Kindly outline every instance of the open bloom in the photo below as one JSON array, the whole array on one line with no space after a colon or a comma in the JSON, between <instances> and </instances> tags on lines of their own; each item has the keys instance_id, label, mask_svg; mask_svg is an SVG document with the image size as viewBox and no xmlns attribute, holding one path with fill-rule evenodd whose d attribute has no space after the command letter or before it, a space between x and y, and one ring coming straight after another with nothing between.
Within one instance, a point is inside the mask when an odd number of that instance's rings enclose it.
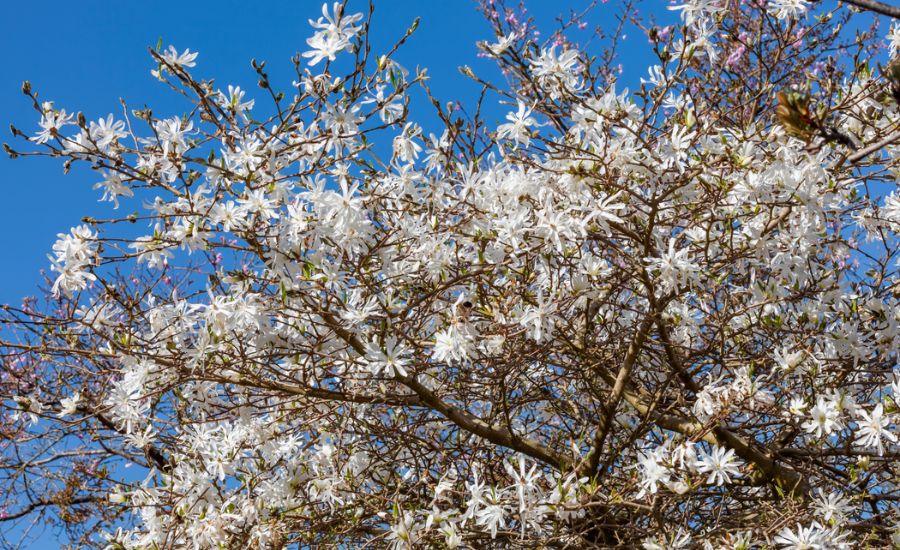
<instances>
[{"instance_id":1,"label":"open bloom","mask_svg":"<svg viewBox=\"0 0 900 550\"><path fill-rule=\"evenodd\" d=\"M407 353L407 348L401 344L398 344L396 337L390 336L385 340L383 348L374 343L370 343L367 350L366 359L368 365L373 375L378 376L383 373L390 378L397 375L406 377L408 374L405 367L408 363L403 356Z\"/></svg>"},{"instance_id":2,"label":"open bloom","mask_svg":"<svg viewBox=\"0 0 900 550\"><path fill-rule=\"evenodd\" d=\"M701 473L709 473L707 484L723 485L731 482L731 477L740 475L739 469L740 461L734 455L734 449L725 449L721 447L714 447L711 453L705 454L699 458L696 464L697 470Z\"/></svg>"},{"instance_id":3,"label":"open bloom","mask_svg":"<svg viewBox=\"0 0 900 550\"><path fill-rule=\"evenodd\" d=\"M893 442L897 442L897 436L887 429L890 420L885 418L883 412L883 406L880 402L870 413L862 411L858 420L859 427L856 433L857 437L855 441L856 444L865 447L874 447L880 456L884 451L884 444L883 439Z\"/></svg>"},{"instance_id":4,"label":"open bloom","mask_svg":"<svg viewBox=\"0 0 900 550\"><path fill-rule=\"evenodd\" d=\"M309 65L313 66L325 59L331 61L335 60L337 53L349 48L351 44L351 40L362 28L355 25L363 18L361 13L345 16L343 12L343 5L338 2L334 2L331 15L328 11L328 5L324 4L322 10L323 17L315 21L309 20L310 25L319 30L313 36L307 39L307 43L312 50L302 53L303 57L310 58Z\"/></svg>"},{"instance_id":5,"label":"open bloom","mask_svg":"<svg viewBox=\"0 0 900 550\"><path fill-rule=\"evenodd\" d=\"M522 144L526 146L530 144L530 128L537 125L536 121L531 115L531 110L522 102L518 100L518 112L507 114L506 118L509 122L498 126L498 137L501 139L509 138L513 140L518 144Z\"/></svg>"},{"instance_id":6,"label":"open bloom","mask_svg":"<svg viewBox=\"0 0 900 550\"><path fill-rule=\"evenodd\" d=\"M97 253L96 234L86 225L81 225L73 228L69 234L59 234L58 239L53 246L54 256L49 256L52 264L51 269L59 274L51 289L54 295L59 295L60 290L70 297L74 292L86 288L89 282L96 280L96 276L89 271L89 267Z\"/></svg>"},{"instance_id":7,"label":"open bloom","mask_svg":"<svg viewBox=\"0 0 900 550\"><path fill-rule=\"evenodd\" d=\"M830 434L835 431L844 428L839 418L840 412L835 402L821 397L819 397L815 405L809 412L811 418L803 423L802 427L810 433L815 433L817 437Z\"/></svg>"}]
</instances>

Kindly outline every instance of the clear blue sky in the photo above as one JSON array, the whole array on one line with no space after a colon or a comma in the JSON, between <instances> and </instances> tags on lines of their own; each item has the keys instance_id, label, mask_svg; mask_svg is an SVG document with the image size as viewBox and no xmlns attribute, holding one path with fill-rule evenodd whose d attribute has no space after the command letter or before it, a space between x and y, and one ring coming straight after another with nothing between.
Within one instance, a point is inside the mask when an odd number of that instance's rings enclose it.
<instances>
[{"instance_id":1,"label":"clear blue sky","mask_svg":"<svg viewBox=\"0 0 900 550\"><path fill-rule=\"evenodd\" d=\"M219 87L237 83L262 100L249 60L267 60L273 83L290 84L290 55L305 49L305 39L311 32L306 20L318 17L322 3L316 0L245 2L236 0L198 1L78 1L20 2L0 20L0 44L7 57L0 81L0 141L15 143L7 129L10 122L30 134L35 130L38 117L20 91L22 80L29 80L44 100L52 100L70 112L82 110L89 120L111 113L121 116L120 97L132 108L149 104L158 116L181 114L185 105L149 74L152 64L146 49L161 37L164 44L201 52L195 74L215 79ZM23 296L35 293L39 271L50 267L46 257L58 234L79 223L82 216L112 217L111 204L97 202L98 194L90 188L97 180L85 165L64 176L59 159L21 158L11 161L4 153L0 159L0 266L0 303L17 304ZM401 35L416 16L422 16L418 32L396 58L409 68L428 66L433 92L443 100L473 101L478 89L455 69L460 65L483 66L488 61L476 59L475 41L492 38L488 25L475 10L475 0L377 0L373 26L375 43L384 47ZM555 17L573 7L583 9L589 2L532 0L526 6L549 29ZM633 36L629 56L642 61L633 65L630 78L645 74L649 51L645 37ZM588 20L611 28L616 2L597 7ZM363 11L367 3L351 0L351 10ZM140 205L122 207L132 212ZM499 106L495 116L503 118Z\"/></svg>"}]
</instances>

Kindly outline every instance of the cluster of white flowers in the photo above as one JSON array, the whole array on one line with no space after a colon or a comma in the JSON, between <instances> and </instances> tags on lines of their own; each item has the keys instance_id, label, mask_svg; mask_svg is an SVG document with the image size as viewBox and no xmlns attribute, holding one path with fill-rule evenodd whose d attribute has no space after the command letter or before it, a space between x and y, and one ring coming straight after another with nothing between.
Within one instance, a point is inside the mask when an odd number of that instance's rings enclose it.
<instances>
[{"instance_id":1,"label":"cluster of white flowers","mask_svg":"<svg viewBox=\"0 0 900 550\"><path fill-rule=\"evenodd\" d=\"M361 27L354 25L362 19L362 14L343 15L343 4L339 2L334 2L331 15L328 11L328 5L324 4L322 10L323 16L316 21L310 21L311 25L318 30L306 41L312 50L304 52L303 56L310 58L309 65L314 66L323 60L334 61L338 53L351 47L351 40L360 32Z\"/></svg>"},{"instance_id":2,"label":"cluster of white flowers","mask_svg":"<svg viewBox=\"0 0 900 550\"><path fill-rule=\"evenodd\" d=\"M592 57L565 42L540 46L512 31L484 49L522 83L502 98L506 119L493 129L453 118L438 136L409 119L410 89L426 77L360 47L363 17L335 3L315 22L293 97L263 124L251 91L190 80L197 54L172 47L156 55L158 77L196 96L192 116L157 119L141 110L150 130L143 138L112 116L72 128L73 116L44 103L34 144L95 165L103 178L95 187L116 206L147 186L143 231L123 243L82 224L53 244L54 295L76 314L40 337L53 361L71 349L55 399L16 371L19 421L99 422L98 450L148 468L144 481L106 482L110 504L132 510L133 522L107 534L110 548L314 547L389 544L396 548L429 547L641 545L645 548L847 547L884 542L896 501L898 357L900 346L900 201L896 191L870 193L866 185L896 177L900 148L888 147L867 166L847 143L876 143L895 130L900 111L878 76L863 70L835 96L834 136L822 127L797 140L802 125L822 124L796 95L783 96L775 119L764 118L765 106L727 103L736 88L704 89L730 39L729 18L755 13L764 24L791 30L812 6L803 0L753 3L696 0L677 6L687 30L660 47L660 60L634 94L592 73ZM130 260L137 270L127 277L106 265ZM774 94L765 82L747 99L748 104ZM99 278L103 291L68 302ZM330 71L345 61L357 70L345 78ZM806 32L829 38L821 23Z\"/></svg>"},{"instance_id":3,"label":"cluster of white flowers","mask_svg":"<svg viewBox=\"0 0 900 550\"><path fill-rule=\"evenodd\" d=\"M90 270L98 252L97 235L88 225L81 225L71 229L70 233L66 234L60 233L57 240L53 246L54 255L49 257L52 263L52 270L59 273L52 287L52 291L56 296L61 292L71 296L75 292L85 289L91 281L95 281L96 277Z\"/></svg>"},{"instance_id":4,"label":"cluster of white flowers","mask_svg":"<svg viewBox=\"0 0 900 550\"><path fill-rule=\"evenodd\" d=\"M734 451L715 446L708 452L701 450L700 454L692 443L686 442L676 444L670 441L642 454L635 465L641 476L638 498L657 493L661 485L678 494L684 494L700 483L719 486L731 483L733 477L740 477L741 461L734 456Z\"/></svg>"},{"instance_id":5,"label":"cluster of white flowers","mask_svg":"<svg viewBox=\"0 0 900 550\"><path fill-rule=\"evenodd\" d=\"M491 539L496 539L499 531L516 525L524 536L525 530L541 532L548 516L565 521L585 516L579 502L580 487L588 480L570 475L563 479L547 474L521 456L512 461L503 460L503 468L512 483L508 486L490 485L482 478L477 465L472 467L472 481L465 481L465 509L452 508L452 500L443 492L454 485L447 477L442 478L435 487L430 509L403 512L395 515L388 538L396 550L414 548L426 530L434 530L441 534L447 547L454 549L464 545L460 535L469 521L486 530Z\"/></svg>"}]
</instances>

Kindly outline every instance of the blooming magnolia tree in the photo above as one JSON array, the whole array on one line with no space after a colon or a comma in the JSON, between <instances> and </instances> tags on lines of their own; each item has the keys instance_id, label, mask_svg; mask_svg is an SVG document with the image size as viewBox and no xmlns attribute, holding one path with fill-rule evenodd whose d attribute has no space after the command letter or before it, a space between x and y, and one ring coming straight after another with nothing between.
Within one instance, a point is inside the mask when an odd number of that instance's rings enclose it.
<instances>
[{"instance_id":1,"label":"blooming magnolia tree","mask_svg":"<svg viewBox=\"0 0 900 550\"><path fill-rule=\"evenodd\" d=\"M254 62L264 100L192 76L198 54L173 48L151 52L157 77L186 99L185 115L162 119L148 108L91 121L38 98L27 82L23 89L41 118L38 132L12 130L31 145L5 147L11 156L48 155L96 169L102 199L135 213L85 221L58 237L45 299L3 308L1 481L4 522L58 522L74 543L110 548L587 548L886 548L898 542L898 346L900 342L900 193L900 65L889 62L900 47L896 8L863 0L848 3L881 15L834 2L693 0L677 7L682 24L659 28L626 1L617 28L596 29L593 51L569 41L584 19L576 13L545 43L520 8L489 0L480 6L497 37L480 45L506 77L492 84L465 66L462 72L484 88L477 110L467 113L431 100L443 127L428 133L409 112L410 94L430 95L425 71L408 72L391 58L416 25L390 51L374 52L367 35L371 16L327 4L295 65L297 81L279 86ZM617 84L617 48L624 25L645 29L658 62L632 93ZM503 102L510 114L496 127L481 114L483 101Z\"/></svg>"}]
</instances>

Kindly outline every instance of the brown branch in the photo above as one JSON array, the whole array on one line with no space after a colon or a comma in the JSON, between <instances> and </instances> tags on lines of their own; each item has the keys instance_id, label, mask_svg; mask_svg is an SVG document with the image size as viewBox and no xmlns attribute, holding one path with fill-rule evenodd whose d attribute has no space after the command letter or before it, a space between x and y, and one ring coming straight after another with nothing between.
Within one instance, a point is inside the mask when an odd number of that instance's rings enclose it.
<instances>
[{"instance_id":1,"label":"brown branch","mask_svg":"<svg viewBox=\"0 0 900 550\"><path fill-rule=\"evenodd\" d=\"M218 381L244 387L270 390L297 396L302 396L327 401L335 401L352 403L385 405L394 407L413 406L421 406L424 402L416 395L380 395L353 393L306 386L301 384L289 384L274 380L256 379L223 375L216 375L209 378Z\"/></svg>"},{"instance_id":2,"label":"brown branch","mask_svg":"<svg viewBox=\"0 0 900 550\"><path fill-rule=\"evenodd\" d=\"M846 162L852 164L883 148L884 147L900 140L900 131L895 131L883 139L856 152L846 158L844 162L839 163L840 166Z\"/></svg>"},{"instance_id":3,"label":"brown branch","mask_svg":"<svg viewBox=\"0 0 900 550\"><path fill-rule=\"evenodd\" d=\"M651 311L644 318L640 325L634 338L629 346L624 360L615 379L611 393L610 399L607 404L605 413L598 427L594 443L587 457L587 461L583 466L583 474L594 475L599 464L600 456L614 416L621 400L635 363L645 342L655 317L655 313Z\"/></svg>"},{"instance_id":4,"label":"brown branch","mask_svg":"<svg viewBox=\"0 0 900 550\"><path fill-rule=\"evenodd\" d=\"M17 512L0 515L0 522L18 519L27 515L39 508L50 506L66 506L96 502L103 500L101 497L80 497L71 499L65 502L56 502L50 499L42 499L31 503L27 506Z\"/></svg>"},{"instance_id":5,"label":"brown branch","mask_svg":"<svg viewBox=\"0 0 900 550\"><path fill-rule=\"evenodd\" d=\"M894 6L875 0L840 0L843 2L861 9L874 12L883 15L900 19L900 7Z\"/></svg>"},{"instance_id":6,"label":"brown branch","mask_svg":"<svg viewBox=\"0 0 900 550\"><path fill-rule=\"evenodd\" d=\"M448 404L440 399L430 390L411 376L397 376L398 380L411 389L426 403L446 417L459 427L491 442L520 452L543 462L548 465L560 470L564 469L570 463L566 458L548 449L539 443L530 439L520 437L506 429L492 426L466 411Z\"/></svg>"},{"instance_id":7,"label":"brown branch","mask_svg":"<svg viewBox=\"0 0 900 550\"><path fill-rule=\"evenodd\" d=\"M556 453L537 442L527 438L520 437L509 430L492 426L466 411L445 402L433 392L416 380L414 376L401 376L397 374L396 379L410 389L426 404L443 415L460 428L485 439L492 443L518 451L559 470L565 469L569 462L565 457ZM336 334L362 356L366 354L365 346L354 334L342 327L330 313L319 312L323 319Z\"/></svg>"},{"instance_id":8,"label":"brown branch","mask_svg":"<svg viewBox=\"0 0 900 550\"><path fill-rule=\"evenodd\" d=\"M170 459L166 457L163 451L152 445L148 445L143 449L148 460L152 461L162 472L171 472L172 467L174 466ZM122 430L111 420L99 412L91 411L84 407L79 407L79 411L86 412L90 416L96 418L98 422L108 429L117 433L122 433Z\"/></svg>"},{"instance_id":9,"label":"brown branch","mask_svg":"<svg viewBox=\"0 0 900 550\"><path fill-rule=\"evenodd\" d=\"M774 480L784 490L786 495L807 498L811 490L807 481L802 474L785 465L779 464L773 459L749 444L722 424L718 424L711 429L703 424L683 417L653 411L651 407L645 404L641 398L633 392L626 390L622 395L638 412L649 417L659 427L680 433L688 437L700 439L714 445L727 447L734 450L736 455L751 463L768 479Z\"/></svg>"}]
</instances>

